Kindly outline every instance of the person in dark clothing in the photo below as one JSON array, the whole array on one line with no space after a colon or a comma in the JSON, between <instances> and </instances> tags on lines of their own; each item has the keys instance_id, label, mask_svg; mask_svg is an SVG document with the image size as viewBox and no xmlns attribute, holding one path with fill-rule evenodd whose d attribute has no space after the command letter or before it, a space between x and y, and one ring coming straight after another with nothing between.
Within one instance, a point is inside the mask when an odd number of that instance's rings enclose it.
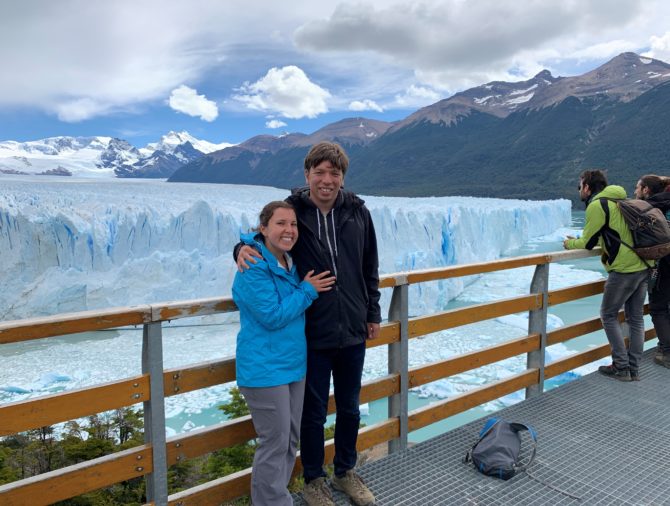
<instances>
[{"instance_id":1,"label":"person in dark clothing","mask_svg":"<svg viewBox=\"0 0 670 506\"><path fill-rule=\"evenodd\" d=\"M649 292L649 306L653 324L659 341L658 348L654 358L655 363L670 369L670 254L657 262L657 267L655 283ZM666 191L670 182L667 178L655 175L645 175L640 178L635 189L636 198L644 200L662 211L666 216L670 216L670 192Z\"/></svg>"},{"instance_id":2,"label":"person in dark clothing","mask_svg":"<svg viewBox=\"0 0 670 506\"><path fill-rule=\"evenodd\" d=\"M344 150L336 143L322 142L312 147L303 162L307 186L293 191L286 200L294 207L298 220L299 238L291 252L301 278L312 269L317 274L329 270L337 279L331 292L323 292L306 311L307 371L301 431L301 455L305 481L303 497L309 506L334 504L323 467L324 459L324 435L331 375L333 380L336 408L334 475L331 481L333 487L344 492L359 506L374 504L374 496L354 470L357 458L356 444L360 422L359 399L367 339L375 339L379 334L381 320L377 243L370 212L358 196L342 188L349 162ZM261 255L253 248L237 245L236 252L237 269L243 269Z\"/></svg>"}]
</instances>

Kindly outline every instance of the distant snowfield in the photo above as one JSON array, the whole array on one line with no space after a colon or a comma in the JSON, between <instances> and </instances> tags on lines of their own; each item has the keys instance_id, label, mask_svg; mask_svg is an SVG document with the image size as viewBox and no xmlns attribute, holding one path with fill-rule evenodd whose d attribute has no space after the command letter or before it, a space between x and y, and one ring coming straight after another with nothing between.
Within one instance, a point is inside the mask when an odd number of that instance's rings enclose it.
<instances>
[{"instance_id":1,"label":"distant snowfield","mask_svg":"<svg viewBox=\"0 0 670 506\"><path fill-rule=\"evenodd\" d=\"M12 169L31 174L36 174L51 170L64 169L79 177L104 178L115 178L114 168L99 167L101 154L108 148L111 138L106 137L91 138L87 143L73 143L73 147L59 146L55 143L39 141L20 143L13 141L5 141L0 144L0 169L8 170ZM131 164L137 161L138 157L127 156L127 161Z\"/></svg>"},{"instance_id":2,"label":"distant snowfield","mask_svg":"<svg viewBox=\"0 0 670 506\"><path fill-rule=\"evenodd\" d=\"M4 284L0 297L0 320L89 309L228 295L235 272L231 251L240 234L255 225L257 213L266 202L285 198L287 190L250 186L168 183L152 180L119 180L104 183L68 178L3 176L3 191L0 195L0 276ZM381 273L387 273L496 259L533 239L552 241L570 225L571 215L569 201L540 202L462 197L418 198L363 197L372 214L379 245ZM64 337L0 346L0 402L9 402L134 375L140 372L141 328ZM165 368L234 355L237 326L237 314L177 321L165 327ZM532 268L503 273L419 284L410 288L410 314L423 314L442 309L455 297L476 302L528 292ZM414 365L462 353L493 342L524 334L525 316L512 316L493 321L443 332L410 341L410 363ZM182 430L174 421L185 414L206 411L227 398L228 386L220 386L167 399L167 407L173 430ZM476 372L418 388L420 395L446 396L488 379L501 377L514 371L515 361L507 361ZM387 361L385 346L370 350L364 372L366 378L385 374ZM554 288L573 282L577 275L586 282L585 271L575 272L571 266L552 265L550 282ZM383 289L382 306L386 315L391 291ZM552 317L551 325L562 324Z\"/></svg>"},{"instance_id":3,"label":"distant snowfield","mask_svg":"<svg viewBox=\"0 0 670 506\"><path fill-rule=\"evenodd\" d=\"M186 132L169 132L158 141L138 149L123 140L104 136L82 137L70 137L64 136L24 142L10 141L0 141L0 176L11 171L28 174L43 174L52 171L60 171L60 176L71 176L98 179L112 179L116 177L115 169L122 166L129 167L141 161L150 166L154 160L150 157L157 151L167 154L178 154L178 148L188 142L200 153L210 153L233 145L228 143L216 144L195 138ZM188 159L180 158L184 164Z\"/></svg>"}]
</instances>

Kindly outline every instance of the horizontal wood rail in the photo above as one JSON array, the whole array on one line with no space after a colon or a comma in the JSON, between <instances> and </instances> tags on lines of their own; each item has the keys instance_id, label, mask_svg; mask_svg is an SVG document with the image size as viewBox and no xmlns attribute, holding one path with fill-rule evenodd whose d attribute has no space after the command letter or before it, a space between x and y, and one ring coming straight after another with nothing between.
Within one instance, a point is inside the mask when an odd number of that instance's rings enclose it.
<instances>
[{"instance_id":1,"label":"horizontal wood rail","mask_svg":"<svg viewBox=\"0 0 670 506\"><path fill-rule=\"evenodd\" d=\"M440 402L433 403L427 406L409 412L409 422L410 430L416 430L472 408L525 388L538 382L539 370L531 369L481 387L476 388L466 393L461 394Z\"/></svg>"},{"instance_id":2,"label":"horizontal wood rail","mask_svg":"<svg viewBox=\"0 0 670 506\"><path fill-rule=\"evenodd\" d=\"M219 449L248 442L256 436L250 416L245 416L169 438L167 442L168 464L172 465L180 461L203 455ZM400 392L398 376L389 375L384 377L363 382L360 399L362 403L384 398ZM334 397L332 393L329 398L328 413L331 414L335 412Z\"/></svg>"},{"instance_id":3,"label":"horizontal wood rail","mask_svg":"<svg viewBox=\"0 0 670 506\"><path fill-rule=\"evenodd\" d=\"M4 405L0 405L0 437L82 417L92 414L120 408L133 405L150 399L149 384L149 375L143 375L132 378L108 383L98 386L84 388Z\"/></svg>"},{"instance_id":4,"label":"horizontal wood rail","mask_svg":"<svg viewBox=\"0 0 670 506\"><path fill-rule=\"evenodd\" d=\"M600 251L597 247L592 250L577 250L546 253L515 257L483 262L406 272L386 275L380 277L380 288L389 288L402 285L473 275L528 266L547 264L555 262L585 258L600 255Z\"/></svg>"},{"instance_id":5,"label":"horizontal wood rail","mask_svg":"<svg viewBox=\"0 0 670 506\"><path fill-rule=\"evenodd\" d=\"M134 478L140 477L152 472L152 459L151 448L148 444L116 453L57 470L31 477L26 479L0 486L0 503L4 506L34 506L53 503Z\"/></svg>"},{"instance_id":6,"label":"horizontal wood rail","mask_svg":"<svg viewBox=\"0 0 670 506\"><path fill-rule=\"evenodd\" d=\"M600 295L603 291L605 280L594 281L548 292L549 305L551 306L595 295Z\"/></svg>"},{"instance_id":7,"label":"horizontal wood rail","mask_svg":"<svg viewBox=\"0 0 670 506\"><path fill-rule=\"evenodd\" d=\"M530 294L471 306L442 312L427 316L409 318L409 337L412 338L464 325L515 313L542 308L542 297L536 294Z\"/></svg>"},{"instance_id":8,"label":"horizontal wood rail","mask_svg":"<svg viewBox=\"0 0 670 506\"><path fill-rule=\"evenodd\" d=\"M142 306L134 308L118 308L71 313L59 315L4 322L0 323L0 344L5 344L88 331L92 331L131 325L145 324L151 321L150 306Z\"/></svg>"},{"instance_id":9,"label":"horizontal wood rail","mask_svg":"<svg viewBox=\"0 0 670 506\"><path fill-rule=\"evenodd\" d=\"M605 344L582 352L576 353L550 363L545 366L545 377L551 378L606 357L611 353L609 344ZM645 331L645 341L648 341L656 337L655 329L652 328ZM625 341L628 342L628 337Z\"/></svg>"},{"instance_id":10,"label":"horizontal wood rail","mask_svg":"<svg viewBox=\"0 0 670 506\"><path fill-rule=\"evenodd\" d=\"M540 337L537 333L533 335L520 338L448 359L427 365L410 368L409 373L409 386L412 388L450 376L468 371L512 357L520 354L539 349L540 343Z\"/></svg>"},{"instance_id":11,"label":"horizontal wood rail","mask_svg":"<svg viewBox=\"0 0 670 506\"><path fill-rule=\"evenodd\" d=\"M172 302L168 302L124 308L113 308L2 322L0 324L0 344L4 344L82 332L108 329L176 319L238 311L231 297L220 297ZM380 277L380 288L388 288L402 285L490 272L525 266L546 264L553 262L577 259L600 255L598 248L591 251L576 250L524 256L485 262L384 275Z\"/></svg>"},{"instance_id":12,"label":"horizontal wood rail","mask_svg":"<svg viewBox=\"0 0 670 506\"><path fill-rule=\"evenodd\" d=\"M610 347L606 344L549 363L530 361L524 371L413 411L408 410L406 397L409 389L523 354L544 357L544 348L602 329L600 319L596 317L549 331L536 325L526 336L437 362L408 368L407 343L412 338L476 322L527 311L535 323L539 314L546 318L547 307L603 293L604 279L551 291L537 280L548 275L548 264L598 255L598 251L564 251L382 276L380 287L394 287L392 319L381 326L380 338L366 342L367 347L388 346L389 374L364 382L361 390L360 403L389 398L389 418L360 430L357 449L362 450L382 443L406 440L407 433L513 392L539 385L541 394L544 381L608 355ZM135 477L145 476L157 497L147 497L148 504L198 505L219 504L248 493L250 484L250 469L244 470L169 496L159 488L168 466L252 439L255 433L250 417L246 416L169 438L159 445L147 444L70 467L0 486L0 504L46 504L62 500ZM160 414L166 397L235 381L235 357L226 358L155 372L104 384L0 406L0 436L143 402ZM151 349L151 342L162 344L161 323L182 318L232 312L238 310L229 296L68 314L0 323L0 345L79 332L143 325L145 330L143 345ZM527 266L537 266L529 294L411 318L407 317L407 286L416 283L459 277ZM162 352L159 346L148 357L162 365ZM334 449L330 440L325 446L326 460L332 461ZM331 393L327 413L335 412L334 399ZM300 472L301 464L298 458L294 472ZM648 330L645 337L650 340L655 332ZM152 399L150 387L156 374Z\"/></svg>"},{"instance_id":13,"label":"horizontal wood rail","mask_svg":"<svg viewBox=\"0 0 670 506\"><path fill-rule=\"evenodd\" d=\"M164 389L166 397L181 394L200 389L235 381L235 357L227 357L227 358L204 362L192 365L170 369L164 372ZM400 324L396 322L382 324L379 338L372 340L368 340L366 344L368 348L386 345L399 341L399 330Z\"/></svg>"},{"instance_id":14,"label":"horizontal wood rail","mask_svg":"<svg viewBox=\"0 0 670 506\"><path fill-rule=\"evenodd\" d=\"M168 504L172 506L217 506L224 502L233 500L241 495L248 494L250 486L251 470L246 469L169 496ZM397 437L399 424L397 419L391 419L360 429L357 444L357 450L362 451ZM325 463L332 463L334 455L334 440L327 440L325 447ZM299 454L294 471L294 475L300 472L302 468Z\"/></svg>"}]
</instances>

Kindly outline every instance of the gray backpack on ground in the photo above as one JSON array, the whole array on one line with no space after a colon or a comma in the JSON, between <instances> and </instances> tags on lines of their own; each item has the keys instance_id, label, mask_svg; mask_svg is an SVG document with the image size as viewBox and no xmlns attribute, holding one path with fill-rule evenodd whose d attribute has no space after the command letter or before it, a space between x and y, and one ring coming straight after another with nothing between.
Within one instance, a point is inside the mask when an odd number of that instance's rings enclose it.
<instances>
[{"instance_id":1,"label":"gray backpack on ground","mask_svg":"<svg viewBox=\"0 0 670 506\"><path fill-rule=\"evenodd\" d=\"M505 480L512 478L519 471L524 471L532 462L535 456L537 441L537 433L531 426L516 422L509 422L495 418L490 418L481 430L479 438L465 456L464 462L472 462L476 469L486 475L495 477ZM521 438L519 432L528 431L533 445L530 457L523 465L519 460L519 455L521 447Z\"/></svg>"}]
</instances>

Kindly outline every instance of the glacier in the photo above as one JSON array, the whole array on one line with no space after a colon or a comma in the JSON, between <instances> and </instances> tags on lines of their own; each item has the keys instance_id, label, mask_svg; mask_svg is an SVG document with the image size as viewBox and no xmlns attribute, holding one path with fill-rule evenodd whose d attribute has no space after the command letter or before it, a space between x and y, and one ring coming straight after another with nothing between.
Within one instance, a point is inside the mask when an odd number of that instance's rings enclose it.
<instances>
[{"instance_id":1,"label":"glacier","mask_svg":"<svg viewBox=\"0 0 670 506\"><path fill-rule=\"evenodd\" d=\"M257 214L267 201L286 198L287 190L255 186L173 183L151 180L116 179L103 182L75 178L4 176L0 201L0 278L4 284L0 297L1 321L90 309L229 295L235 269L231 252L240 235L256 224ZM418 198L363 197L372 214L378 239L382 274L497 259L533 242L556 244L564 235L573 234L569 201L540 202L462 197ZM0 404L129 377L140 373L142 329L137 327L59 337L0 346ZM444 309L450 303L475 303L527 293L534 268L529 267L465 278L424 283L410 287L410 314L420 314ZM165 369L234 355L238 322L237 313L220 316L179 320L163 325ZM410 340L410 367L442 359L526 334L526 315L512 315ZM165 399L167 424L170 435L216 422L224 417L215 407L228 398L229 385L221 385ZM419 387L412 395L430 398L451 396L525 367L524 355ZM602 273L578 269L571 265L553 264L550 270L550 287L557 288L602 277ZM363 374L366 379L386 374L386 347L369 349ZM562 344L547 350L553 359L571 352ZM388 311L391 289L382 290L383 315ZM561 319L550 314L549 327L562 326ZM515 395L501 402L514 402Z\"/></svg>"},{"instance_id":2,"label":"glacier","mask_svg":"<svg viewBox=\"0 0 670 506\"><path fill-rule=\"evenodd\" d=\"M288 191L269 187L116 180L103 183L86 180L5 176L0 201L0 279L4 280L0 298L0 319L9 320L73 311L227 295L235 273L231 252L241 233L255 226L260 208L269 201L285 198ZM378 239L381 274L496 259L536 237L548 234L571 222L570 201L564 200L546 202L462 197L412 198L363 197L372 215ZM412 313L438 309L460 293L471 279L453 279L412 286ZM385 293L385 304L391 293Z\"/></svg>"}]
</instances>

